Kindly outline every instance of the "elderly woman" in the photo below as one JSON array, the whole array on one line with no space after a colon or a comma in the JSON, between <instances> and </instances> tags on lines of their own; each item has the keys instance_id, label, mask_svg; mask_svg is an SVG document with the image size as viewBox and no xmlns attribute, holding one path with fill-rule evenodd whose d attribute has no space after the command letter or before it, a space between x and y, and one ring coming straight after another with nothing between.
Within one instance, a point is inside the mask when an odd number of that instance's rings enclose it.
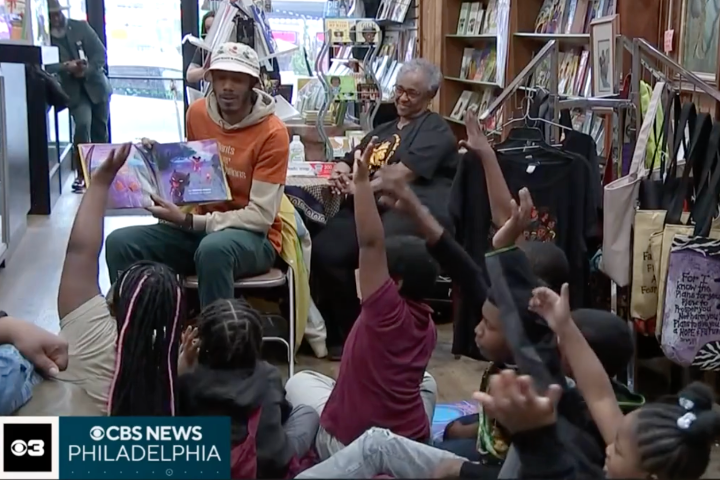
<instances>
[{"instance_id":1,"label":"elderly woman","mask_svg":"<svg viewBox=\"0 0 720 480\"><path fill-rule=\"evenodd\" d=\"M377 146L370 165L372 175L384 168L400 169L407 178L412 188L426 207L443 223L449 224L447 203L458 160L456 139L443 118L427 109L439 90L442 75L438 67L424 59L416 59L404 64L397 77L394 100L399 118L379 126L365 136L359 146L336 164L330 181L336 192L347 194L346 199L340 210L313 239L312 267L313 287L317 302L328 328L328 348L331 360L342 357L342 346L359 313L359 301L357 297L354 272L358 264L358 248L353 211L353 184L351 180L354 159L365 147L371 138L377 137ZM416 234L415 226L398 212L380 208L386 237Z\"/></svg>"}]
</instances>

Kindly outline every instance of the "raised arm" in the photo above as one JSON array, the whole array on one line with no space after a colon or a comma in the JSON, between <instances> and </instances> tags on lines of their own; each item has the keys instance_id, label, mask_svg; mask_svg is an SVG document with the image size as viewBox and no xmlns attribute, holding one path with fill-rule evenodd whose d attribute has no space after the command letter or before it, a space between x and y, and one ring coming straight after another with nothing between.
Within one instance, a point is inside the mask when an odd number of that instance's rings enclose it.
<instances>
[{"instance_id":1,"label":"raised arm","mask_svg":"<svg viewBox=\"0 0 720 480\"><path fill-rule=\"evenodd\" d=\"M428 245L428 250L438 263L444 272L451 277L453 281L457 283L463 295L471 304L474 311L480 312L484 301L487 288L482 271L467 253L440 224L419 200L409 187L403 173L392 169L382 169L379 176L380 180L381 203L401 211L413 219Z\"/></svg>"},{"instance_id":2,"label":"raised arm","mask_svg":"<svg viewBox=\"0 0 720 480\"><path fill-rule=\"evenodd\" d=\"M58 311L61 319L100 293L98 282L99 271L98 260L104 238L104 215L108 197L108 191L117 173L127 160L131 148L131 144L126 144L113 151L109 157L94 173L89 186L83 198L75 218L68 243L60 284L58 298Z\"/></svg>"},{"instance_id":3,"label":"raised arm","mask_svg":"<svg viewBox=\"0 0 720 480\"><path fill-rule=\"evenodd\" d=\"M369 161L375 147L375 141L373 137L368 144L363 153L361 158L356 161L354 171L353 180L355 187L354 211L359 249L359 281L360 295L363 300L367 299L388 281L389 276L384 239L384 230L369 177Z\"/></svg>"},{"instance_id":4,"label":"raised arm","mask_svg":"<svg viewBox=\"0 0 720 480\"><path fill-rule=\"evenodd\" d=\"M615 440L616 435L623 418L623 414L619 406L611 383L604 368L571 317L569 302L569 289L567 284L564 284L560 295L547 288L541 288L534 290L530 305L531 309L545 318L558 337L559 348L562 352L572 371L574 379L606 444L612 444Z\"/></svg>"},{"instance_id":5,"label":"raised arm","mask_svg":"<svg viewBox=\"0 0 720 480\"><path fill-rule=\"evenodd\" d=\"M482 164L485 174L485 178L493 224L498 228L502 227L510 218L512 213L509 207L512 198L495 153L481 129L478 120L476 108L470 108L466 114L465 121L467 140L461 140L460 145L477 157Z\"/></svg>"}]
</instances>

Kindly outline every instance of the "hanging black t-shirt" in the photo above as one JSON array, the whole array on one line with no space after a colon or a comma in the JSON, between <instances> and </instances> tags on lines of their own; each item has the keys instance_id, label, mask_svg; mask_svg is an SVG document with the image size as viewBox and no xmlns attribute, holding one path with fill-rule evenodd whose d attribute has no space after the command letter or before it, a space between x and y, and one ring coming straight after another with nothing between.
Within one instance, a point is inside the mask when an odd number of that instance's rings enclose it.
<instances>
[{"instance_id":1,"label":"hanging black t-shirt","mask_svg":"<svg viewBox=\"0 0 720 480\"><path fill-rule=\"evenodd\" d=\"M518 153L498 154L500 166L511 193L517 198L517 192L525 186L530 190L535 206L532 228L528 235L529 239L541 241L554 241L565 253L571 266L571 300L574 309L584 306L588 271L586 248L588 238L596 234L598 202L589 163L582 157L566 152L558 152L558 156L535 149L531 154ZM481 161L471 153L466 153L460 163L452 189L449 208L456 232L456 239L484 271L485 254L492 248L491 241L494 230L486 183L485 173ZM474 311L460 297L454 320L453 354L481 358L475 345L473 331L479 320L479 312Z\"/></svg>"},{"instance_id":2,"label":"hanging black t-shirt","mask_svg":"<svg viewBox=\"0 0 720 480\"><path fill-rule=\"evenodd\" d=\"M564 251L570 264L571 278L571 302L574 308L583 307L587 280L587 239L595 235L597 228L597 206L596 189L592 187L592 178L588 162L579 156L565 152L561 154L537 150L528 155L521 152L498 153L498 159L506 181L511 192L515 194L522 188L528 188L532 196L535 207L532 213L532 224L525 238L536 241L551 241Z\"/></svg>"},{"instance_id":3,"label":"hanging black t-shirt","mask_svg":"<svg viewBox=\"0 0 720 480\"><path fill-rule=\"evenodd\" d=\"M449 224L448 203L450 192L457 167L458 159L456 140L454 135L444 119L435 112L426 112L400 129L396 120L380 125L366 135L356 149L362 151L372 137L377 137L377 146L369 165L372 175L384 165L401 162L415 174L415 180L409 185L426 207L444 224ZM354 159L354 151L347 154L343 160L352 166Z\"/></svg>"}]
</instances>

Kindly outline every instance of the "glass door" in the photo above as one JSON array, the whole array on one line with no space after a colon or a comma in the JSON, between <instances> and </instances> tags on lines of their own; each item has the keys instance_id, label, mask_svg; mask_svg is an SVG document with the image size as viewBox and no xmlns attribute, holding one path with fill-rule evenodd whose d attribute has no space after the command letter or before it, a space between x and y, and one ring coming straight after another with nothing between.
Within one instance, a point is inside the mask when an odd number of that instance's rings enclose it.
<instances>
[{"instance_id":1,"label":"glass door","mask_svg":"<svg viewBox=\"0 0 720 480\"><path fill-rule=\"evenodd\" d=\"M183 101L183 73L181 14L181 2L174 0L105 0L105 27L107 39L108 74L114 92L111 98L110 109L111 138L114 143L139 140L144 137L161 142L183 141L185 124Z\"/></svg>"}]
</instances>

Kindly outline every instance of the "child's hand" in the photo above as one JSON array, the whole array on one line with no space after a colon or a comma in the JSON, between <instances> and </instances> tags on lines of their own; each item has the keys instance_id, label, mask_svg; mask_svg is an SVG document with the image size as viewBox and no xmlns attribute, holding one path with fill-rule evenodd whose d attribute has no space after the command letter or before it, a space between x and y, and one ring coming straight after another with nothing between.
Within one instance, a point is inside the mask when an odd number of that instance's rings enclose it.
<instances>
[{"instance_id":1,"label":"child's hand","mask_svg":"<svg viewBox=\"0 0 720 480\"><path fill-rule=\"evenodd\" d=\"M502 426L512 433L532 430L555 423L556 419L555 406L562 393L562 389L557 385L551 385L544 396L537 393L533 387L531 377L527 376L518 377L514 370L505 370L500 373L491 377L488 391L493 393L475 392L472 397L481 404L484 411L492 418L496 419Z\"/></svg>"},{"instance_id":2,"label":"child's hand","mask_svg":"<svg viewBox=\"0 0 720 480\"><path fill-rule=\"evenodd\" d=\"M125 164L131 151L132 145L131 143L126 143L119 147L120 148L113 149L108 157L95 171L92 176L92 181L100 183L106 187L110 187L118 172Z\"/></svg>"},{"instance_id":3,"label":"child's hand","mask_svg":"<svg viewBox=\"0 0 720 480\"><path fill-rule=\"evenodd\" d=\"M520 206L513 198L511 201L511 217L496 233L493 238L493 247L496 249L512 246L523 233L527 230L531 222L531 217L534 206L532 198L527 188L524 188L519 191Z\"/></svg>"},{"instance_id":4,"label":"child's hand","mask_svg":"<svg viewBox=\"0 0 720 480\"><path fill-rule=\"evenodd\" d=\"M375 149L377 137L373 137L368 143L360 158L356 156L355 161L355 166L353 172L353 182L356 184L369 181L369 164Z\"/></svg>"},{"instance_id":5,"label":"child's hand","mask_svg":"<svg viewBox=\"0 0 720 480\"><path fill-rule=\"evenodd\" d=\"M379 170L375 177L380 179L379 190L381 194L379 201L385 206L408 213L410 213L421 205L418 198L410 188L407 182L405 173L396 167L396 165L387 165Z\"/></svg>"},{"instance_id":6,"label":"child's hand","mask_svg":"<svg viewBox=\"0 0 720 480\"><path fill-rule=\"evenodd\" d=\"M536 288L533 292L533 296L530 301L529 309L541 316L547 321L551 329L557 334L572 321L571 318L569 302L569 287L567 283L562 286L560 295L546 287Z\"/></svg>"},{"instance_id":7,"label":"child's hand","mask_svg":"<svg viewBox=\"0 0 720 480\"><path fill-rule=\"evenodd\" d=\"M199 339L197 337L198 333L197 328L190 326L183 331L181 338L181 344L178 362L178 375L190 372L194 369L197 363L200 345Z\"/></svg>"},{"instance_id":8,"label":"child's hand","mask_svg":"<svg viewBox=\"0 0 720 480\"><path fill-rule=\"evenodd\" d=\"M478 118L478 113L482 114L484 112L478 112L478 107L474 107L468 108L465 118L465 124L467 140L460 140L459 145L472 152L481 159L486 155L488 151L492 151L492 148L486 136L482 130Z\"/></svg>"}]
</instances>

